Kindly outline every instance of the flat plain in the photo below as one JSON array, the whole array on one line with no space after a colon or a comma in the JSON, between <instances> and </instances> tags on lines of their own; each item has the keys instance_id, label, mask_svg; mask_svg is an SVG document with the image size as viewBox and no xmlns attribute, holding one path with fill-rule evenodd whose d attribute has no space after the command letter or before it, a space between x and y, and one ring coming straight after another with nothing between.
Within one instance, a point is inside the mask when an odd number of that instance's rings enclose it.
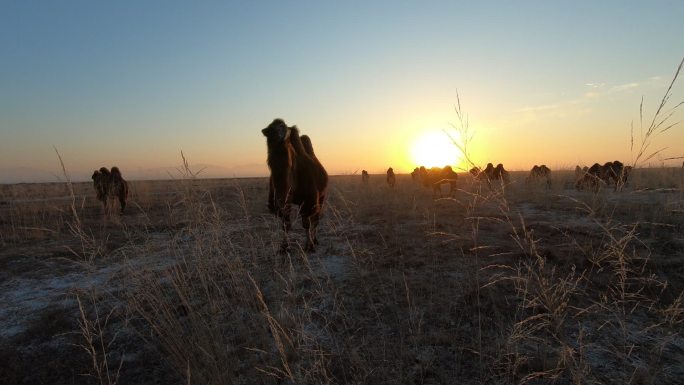
<instances>
[{"instance_id":1,"label":"flat plain","mask_svg":"<svg viewBox=\"0 0 684 385\"><path fill-rule=\"evenodd\" d=\"M526 183L526 172L511 172L511 184L487 186L462 173L454 195L436 196L406 175L398 175L396 188L388 188L382 175L372 175L366 186L359 175L331 176L316 252L303 252L304 231L295 220L289 254L278 253L283 234L278 220L266 211L268 179L198 179L191 176L165 181L130 181L131 195L125 215L104 211L90 183L17 184L0 186L0 377L3 384L504 384L684 384L684 169L636 169L623 192L606 187L597 192L575 191L573 171L553 171L550 189L542 183Z\"/></svg>"}]
</instances>

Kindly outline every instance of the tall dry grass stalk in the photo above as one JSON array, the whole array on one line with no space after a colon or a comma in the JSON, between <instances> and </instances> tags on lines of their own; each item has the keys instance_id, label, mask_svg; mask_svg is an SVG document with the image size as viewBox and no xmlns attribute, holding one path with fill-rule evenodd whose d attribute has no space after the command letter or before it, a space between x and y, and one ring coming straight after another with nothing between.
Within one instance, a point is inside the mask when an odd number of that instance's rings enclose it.
<instances>
[{"instance_id":1,"label":"tall dry grass stalk","mask_svg":"<svg viewBox=\"0 0 684 385\"><path fill-rule=\"evenodd\" d=\"M445 131L451 142L459 151L463 159L467 162L468 166L464 171L468 171L469 168L477 166L473 159L472 159L469 145L473 140L474 136L474 132L470 129L468 116L463 111L461 105L460 96L457 90L456 96L457 98L457 103L454 108L458 122L450 124L460 134L456 138L451 135L446 131Z\"/></svg>"},{"instance_id":2,"label":"tall dry grass stalk","mask_svg":"<svg viewBox=\"0 0 684 385\"><path fill-rule=\"evenodd\" d=\"M665 150L667 148L661 148L649 153L648 152L654 139L679 124L679 122L670 122L673 116L684 103L684 100L677 103L672 107L667 110L667 106L672 96L672 89L679 76L681 70L684 65L684 57L679 64L671 81L650 121L646 127L644 125L644 101L642 96L639 108L639 118L640 140L639 148L633 159L632 165L635 167L652 159ZM631 127L631 133L630 150L633 154L634 148L634 126L632 122Z\"/></svg>"},{"instance_id":3,"label":"tall dry grass stalk","mask_svg":"<svg viewBox=\"0 0 684 385\"><path fill-rule=\"evenodd\" d=\"M75 228L80 229L81 227L81 222L78 214L76 208L76 198L74 192L73 185L69 176L67 172L62 158L59 152L56 147L53 147L58 157L61 168L65 179L69 194L71 198L71 204L70 206Z\"/></svg>"},{"instance_id":4,"label":"tall dry grass stalk","mask_svg":"<svg viewBox=\"0 0 684 385\"><path fill-rule=\"evenodd\" d=\"M116 339L116 333L109 340L105 332L116 308L112 308L104 317L100 316L96 295L91 291L88 296L90 300L89 306L83 304L80 294L75 296L78 304L79 314L78 324L83 341L80 347L85 351L91 362L92 377L101 385L115 385L119 383L120 374L124 361L125 355L122 354L117 366L111 367L109 354L112 344ZM93 315L91 316L88 309L92 309Z\"/></svg>"}]
</instances>

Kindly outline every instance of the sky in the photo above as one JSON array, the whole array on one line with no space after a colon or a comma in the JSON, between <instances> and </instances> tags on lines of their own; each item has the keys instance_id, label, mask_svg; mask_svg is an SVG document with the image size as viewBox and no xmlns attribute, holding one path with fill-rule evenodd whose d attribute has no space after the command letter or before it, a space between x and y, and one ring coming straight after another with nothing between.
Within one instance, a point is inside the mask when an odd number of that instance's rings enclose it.
<instances>
[{"instance_id":1,"label":"sky","mask_svg":"<svg viewBox=\"0 0 684 385\"><path fill-rule=\"evenodd\" d=\"M392 166L397 172L410 172L421 160L415 145L427 135L442 136L454 166L466 169L461 152L450 140L463 144L463 129L455 110L458 102L468 126L466 143L469 158L478 164L503 163L507 169L522 170L543 163L558 169L618 159L632 163L640 143L640 104L643 99L644 126L648 126L684 55L684 1L342 1L61 1L0 1L0 183L34 180L56 181L62 173L58 153L73 180L87 180L95 168L117 165L128 179L171 176L182 162L181 152L195 169L204 168L202 177L267 176L266 142L260 130L279 117L311 137L318 156L330 174L380 173ZM648 162L655 164L682 164L665 158L684 156L684 126L679 125L653 138L648 151L666 149ZM675 83L668 108L684 100L684 78ZM670 121L682 120L684 114L677 109Z\"/></svg>"}]
</instances>

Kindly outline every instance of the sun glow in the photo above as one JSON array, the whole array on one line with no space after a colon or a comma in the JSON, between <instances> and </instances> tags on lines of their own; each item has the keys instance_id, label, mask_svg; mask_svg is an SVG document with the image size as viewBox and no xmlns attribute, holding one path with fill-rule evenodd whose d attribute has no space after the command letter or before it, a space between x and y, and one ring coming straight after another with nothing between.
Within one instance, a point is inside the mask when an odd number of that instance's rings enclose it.
<instances>
[{"instance_id":1,"label":"sun glow","mask_svg":"<svg viewBox=\"0 0 684 385\"><path fill-rule=\"evenodd\" d=\"M428 168L433 167L443 167L447 165L455 165L460 162L461 154L457 147L453 144L450 137L444 131L429 131L424 134L415 140L411 149L411 157L416 166L424 166Z\"/></svg>"}]
</instances>

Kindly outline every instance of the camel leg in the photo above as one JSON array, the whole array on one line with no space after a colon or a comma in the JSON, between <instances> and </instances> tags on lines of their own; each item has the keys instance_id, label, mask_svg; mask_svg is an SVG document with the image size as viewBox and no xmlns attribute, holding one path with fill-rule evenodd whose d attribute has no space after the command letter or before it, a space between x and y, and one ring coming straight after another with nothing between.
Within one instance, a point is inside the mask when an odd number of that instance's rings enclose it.
<instances>
[{"instance_id":1,"label":"camel leg","mask_svg":"<svg viewBox=\"0 0 684 385\"><path fill-rule=\"evenodd\" d=\"M316 213L310 217L311 229L310 231L312 244L314 245L318 245L319 243L317 237L317 229L319 221L320 214L320 210L316 210Z\"/></svg>"},{"instance_id":2,"label":"camel leg","mask_svg":"<svg viewBox=\"0 0 684 385\"><path fill-rule=\"evenodd\" d=\"M305 251L315 252L315 244L317 244L316 233L316 225L315 214L308 213L306 214L302 213L302 225L305 230L306 236L306 240Z\"/></svg>"},{"instance_id":3,"label":"camel leg","mask_svg":"<svg viewBox=\"0 0 684 385\"><path fill-rule=\"evenodd\" d=\"M282 228L284 235L281 245L280 249L280 253L285 253L289 251L289 232L291 228L291 211L290 206L288 203L277 212L282 219Z\"/></svg>"},{"instance_id":4,"label":"camel leg","mask_svg":"<svg viewBox=\"0 0 684 385\"><path fill-rule=\"evenodd\" d=\"M301 214L302 218L302 225L306 232L307 237L305 249L307 251L315 252L315 246L318 242L316 235L317 226L319 221L320 210L320 206L318 204L318 197L312 202L316 202L310 206L306 204L302 207L313 206L312 209L306 210L302 210Z\"/></svg>"},{"instance_id":5,"label":"camel leg","mask_svg":"<svg viewBox=\"0 0 684 385\"><path fill-rule=\"evenodd\" d=\"M273 214L277 213L277 211L275 203L275 191L272 179L271 177L269 184L268 202L267 205L270 213L274 213Z\"/></svg>"}]
</instances>

